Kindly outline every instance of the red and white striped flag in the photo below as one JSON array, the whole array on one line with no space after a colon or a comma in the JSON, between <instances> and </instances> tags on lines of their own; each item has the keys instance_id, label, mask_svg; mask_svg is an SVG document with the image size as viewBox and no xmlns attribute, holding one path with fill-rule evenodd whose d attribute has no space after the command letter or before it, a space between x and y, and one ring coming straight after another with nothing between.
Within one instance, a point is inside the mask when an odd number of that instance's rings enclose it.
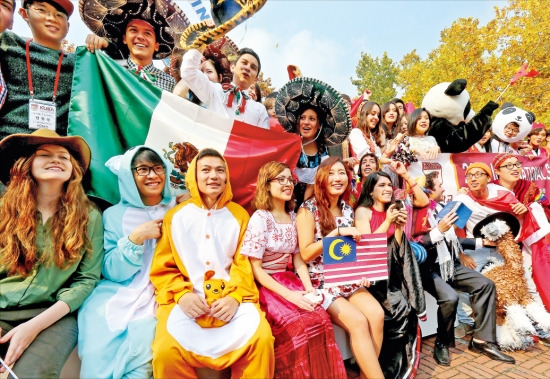
<instances>
[{"instance_id":1,"label":"red and white striped flag","mask_svg":"<svg viewBox=\"0 0 550 379\"><path fill-rule=\"evenodd\" d=\"M351 237L328 237L323 239L323 250L324 284L328 287L346 284L353 284L359 282L363 277L371 281L384 280L388 279L387 236L384 232L375 234L368 234L362 235L362 239L357 244Z\"/></svg>"},{"instance_id":2,"label":"red and white striped flag","mask_svg":"<svg viewBox=\"0 0 550 379\"><path fill-rule=\"evenodd\" d=\"M216 149L226 158L230 173L234 201L248 208L255 192L258 172L262 165L270 161L286 162L293 170L301 151L301 140L297 134L270 131L220 115L198 106L180 97L162 90L138 77L102 53L91 54L82 46L77 49L69 119L69 134L84 136L92 151L91 174L89 194L115 204L119 201L117 178L105 166L105 162L113 156L123 154L128 148L138 145L146 145L164 152L164 156L175 164L170 177L171 186L176 191L185 191L185 173L189 163L194 156L189 153L208 147Z\"/></svg>"}]
</instances>

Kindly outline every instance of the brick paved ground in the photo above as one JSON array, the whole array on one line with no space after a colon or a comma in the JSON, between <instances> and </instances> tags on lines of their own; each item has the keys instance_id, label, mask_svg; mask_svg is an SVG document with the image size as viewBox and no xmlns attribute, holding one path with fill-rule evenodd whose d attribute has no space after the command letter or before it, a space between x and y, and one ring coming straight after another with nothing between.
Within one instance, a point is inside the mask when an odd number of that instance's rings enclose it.
<instances>
[{"instance_id":1,"label":"brick paved ground","mask_svg":"<svg viewBox=\"0 0 550 379\"><path fill-rule=\"evenodd\" d=\"M456 339L456 348L450 348L452 362L450 367L439 366L433 359L433 353L435 336L423 341L421 360L416 379L438 378L445 379L449 378L458 379L465 378L550 378L550 348L541 344L537 344L525 351L508 353L516 359L515 365L492 360L483 355L471 352L467 347L468 340ZM357 366L346 363L348 378L359 378Z\"/></svg>"},{"instance_id":2,"label":"brick paved ground","mask_svg":"<svg viewBox=\"0 0 550 379\"><path fill-rule=\"evenodd\" d=\"M507 353L515 358L516 364L514 365L492 360L483 355L471 352L467 347L468 340L456 339L456 348L451 348L451 367L440 366L433 360L433 353L435 336L423 341L422 354L417 379L436 378L544 378L550 378L550 348L539 343L525 351Z\"/></svg>"}]
</instances>

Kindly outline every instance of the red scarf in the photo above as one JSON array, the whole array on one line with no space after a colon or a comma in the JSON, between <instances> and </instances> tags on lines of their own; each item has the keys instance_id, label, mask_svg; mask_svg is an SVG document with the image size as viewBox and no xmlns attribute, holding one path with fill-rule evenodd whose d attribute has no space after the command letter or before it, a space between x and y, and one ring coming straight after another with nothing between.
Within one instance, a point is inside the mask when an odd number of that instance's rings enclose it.
<instances>
[{"instance_id":1,"label":"red scarf","mask_svg":"<svg viewBox=\"0 0 550 379\"><path fill-rule=\"evenodd\" d=\"M549 312L550 310L550 254L543 238L530 246L532 251L532 261L533 279L543 302ZM485 200L474 197L469 190L468 195L475 201L484 206L501 211L511 213L510 205L519 202L512 193L505 191L498 191L498 197ZM528 207L528 212L524 214L524 219L519 240L522 241L540 228Z\"/></svg>"},{"instance_id":2,"label":"red scarf","mask_svg":"<svg viewBox=\"0 0 550 379\"><path fill-rule=\"evenodd\" d=\"M550 310L550 253L546 244L545 244L544 238L531 245L532 255L532 261L533 279L534 281L540 296L547 310Z\"/></svg>"},{"instance_id":3,"label":"red scarf","mask_svg":"<svg viewBox=\"0 0 550 379\"><path fill-rule=\"evenodd\" d=\"M481 199L476 197L468 190L468 194L473 200L483 206L503 212L512 213L511 208L511 204L519 203L518 199L510 192L498 190L497 197L489 199ZM533 216L530 209L528 207L528 212L524 214L524 219L520 234L519 241L523 241L533 233L539 229L539 225Z\"/></svg>"}]
</instances>

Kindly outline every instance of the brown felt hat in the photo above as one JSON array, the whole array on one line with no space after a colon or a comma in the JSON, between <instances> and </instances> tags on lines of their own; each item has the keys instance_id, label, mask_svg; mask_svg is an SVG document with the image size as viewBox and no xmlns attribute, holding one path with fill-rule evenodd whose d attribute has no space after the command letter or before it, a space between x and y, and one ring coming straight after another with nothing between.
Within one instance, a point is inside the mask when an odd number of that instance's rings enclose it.
<instances>
[{"instance_id":1,"label":"brown felt hat","mask_svg":"<svg viewBox=\"0 0 550 379\"><path fill-rule=\"evenodd\" d=\"M9 181L10 171L15 161L21 157L32 155L38 146L46 144L58 145L67 149L70 153L80 164L84 172L88 169L91 158L91 151L88 145L82 137L78 136L70 136L64 137L60 136L54 131L47 129L39 129L30 134L14 134L7 137L0 141L0 162L3 162L0 166L0 181L5 184Z\"/></svg>"}]
</instances>

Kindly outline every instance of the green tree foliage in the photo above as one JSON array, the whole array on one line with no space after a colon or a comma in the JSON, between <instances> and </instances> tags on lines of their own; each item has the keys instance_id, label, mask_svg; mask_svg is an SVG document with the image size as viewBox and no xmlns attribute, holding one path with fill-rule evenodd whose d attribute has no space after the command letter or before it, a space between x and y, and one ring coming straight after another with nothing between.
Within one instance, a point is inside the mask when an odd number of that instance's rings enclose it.
<instances>
[{"instance_id":1,"label":"green tree foliage","mask_svg":"<svg viewBox=\"0 0 550 379\"><path fill-rule=\"evenodd\" d=\"M360 60L356 68L357 79L350 78L352 82L357 88L359 95L367 88L371 90L372 94L371 100L379 102L381 104L386 102L397 95L396 86L399 69L396 63L384 53L382 58L372 58L369 54L362 52Z\"/></svg>"},{"instance_id":2,"label":"green tree foliage","mask_svg":"<svg viewBox=\"0 0 550 379\"><path fill-rule=\"evenodd\" d=\"M548 59L550 48L550 8L547 0L510 0L503 8L495 7L495 17L486 25L480 27L478 19L464 18L456 20L451 27L442 31L440 45L423 60L414 50L403 57L399 64L399 72L396 83L405 90L403 98L420 106L424 94L435 84L461 78L467 79L468 83L467 89L471 95L473 110L480 109L488 100L495 100L505 90L498 103L510 102L535 113L539 121L550 127L550 63ZM534 78L521 78L513 86L507 87L511 79L525 61L529 61L529 69L533 68L540 72L539 76Z\"/></svg>"},{"instance_id":3,"label":"green tree foliage","mask_svg":"<svg viewBox=\"0 0 550 379\"><path fill-rule=\"evenodd\" d=\"M258 77L258 82L257 82L260 87L262 95L262 98L264 98L270 94L274 91L275 87L272 86L272 82L270 77L268 77L264 78L263 73L261 71Z\"/></svg>"}]
</instances>

